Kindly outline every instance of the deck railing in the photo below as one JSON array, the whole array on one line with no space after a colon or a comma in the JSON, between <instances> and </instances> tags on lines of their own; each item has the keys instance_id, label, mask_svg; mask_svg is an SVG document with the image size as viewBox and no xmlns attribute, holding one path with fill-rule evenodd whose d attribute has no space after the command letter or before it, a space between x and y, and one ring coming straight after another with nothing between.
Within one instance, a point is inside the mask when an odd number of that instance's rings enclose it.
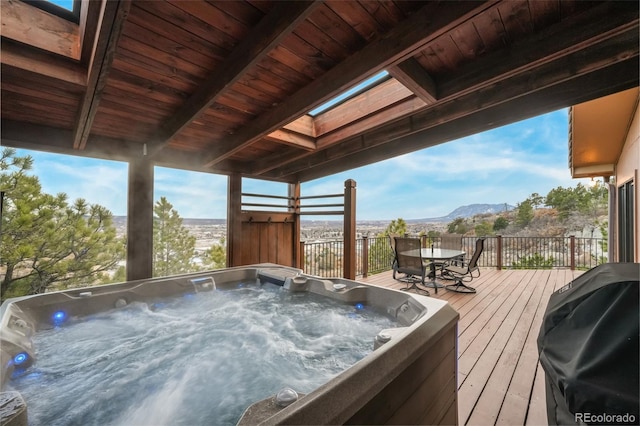
<instances>
[{"instance_id":1,"label":"deck railing","mask_svg":"<svg viewBox=\"0 0 640 426\"><path fill-rule=\"evenodd\" d=\"M496 236L486 237L484 250L479 260L479 267L494 267L498 269L540 269L563 268L586 270L607 262L607 240L602 238L552 237L515 237ZM308 243L302 242L300 251L304 256L302 263L305 273L323 277L331 277L342 276L343 258L343 242L339 240ZM393 256L388 237L364 237L356 240L356 275L364 277L391 269ZM470 259L475 247L476 237L462 237L462 248ZM440 247L440 238L423 237L423 247Z\"/></svg>"}]
</instances>

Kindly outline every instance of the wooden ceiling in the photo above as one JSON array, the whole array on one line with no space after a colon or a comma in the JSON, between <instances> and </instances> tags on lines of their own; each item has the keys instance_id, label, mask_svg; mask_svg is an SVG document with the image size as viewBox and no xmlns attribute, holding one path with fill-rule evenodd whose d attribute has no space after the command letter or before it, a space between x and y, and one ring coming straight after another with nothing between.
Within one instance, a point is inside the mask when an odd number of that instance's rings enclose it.
<instances>
[{"instance_id":1,"label":"wooden ceiling","mask_svg":"<svg viewBox=\"0 0 640 426\"><path fill-rule=\"evenodd\" d=\"M357 167L638 86L638 3L633 1L516 0L496 1L282 1L82 1L77 23L49 14L30 3L14 0L2 1L1 109L3 145L40 150L123 160L148 155L157 165L289 182L305 181ZM309 115L311 110L383 70L389 73L383 81L318 115Z\"/></svg>"}]
</instances>

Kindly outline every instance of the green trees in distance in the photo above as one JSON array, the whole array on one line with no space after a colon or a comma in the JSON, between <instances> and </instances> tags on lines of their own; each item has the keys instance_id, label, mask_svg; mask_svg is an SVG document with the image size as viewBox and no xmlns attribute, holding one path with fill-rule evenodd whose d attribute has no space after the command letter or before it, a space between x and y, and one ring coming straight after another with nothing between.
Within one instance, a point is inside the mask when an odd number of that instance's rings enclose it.
<instances>
[{"instance_id":1,"label":"green trees in distance","mask_svg":"<svg viewBox=\"0 0 640 426\"><path fill-rule=\"evenodd\" d=\"M30 173L33 167L33 158L29 156L18 156L15 149L6 148L0 151L0 190L4 193L0 226L0 299L75 287L82 287L126 280L125 267L118 264L125 259L126 240L117 236L111 212L103 206L90 204L81 198L71 202L65 193L50 195L43 192L38 178ZM154 276L176 274L226 266L226 250L223 242L216 244L200 256L202 261L196 264L195 239L182 224L181 216L163 196L154 207Z\"/></svg>"},{"instance_id":2,"label":"green trees in distance","mask_svg":"<svg viewBox=\"0 0 640 426\"><path fill-rule=\"evenodd\" d=\"M208 268L215 269L222 268L226 267L226 255L225 239L223 237L219 244L213 244L207 251L204 256L203 263Z\"/></svg>"},{"instance_id":3,"label":"green trees in distance","mask_svg":"<svg viewBox=\"0 0 640 426\"><path fill-rule=\"evenodd\" d=\"M597 219L598 214L607 208L608 198L608 191L606 187L598 182L595 186L586 187L579 182L575 188L567 188L559 187L551 190L547 195L545 201L546 205L557 210L561 219L565 220L573 213L579 213L591 216L592 218Z\"/></svg>"},{"instance_id":4,"label":"green trees in distance","mask_svg":"<svg viewBox=\"0 0 640 426\"><path fill-rule=\"evenodd\" d=\"M183 220L170 202L169 203L165 197L161 197L154 206L153 231L153 273L154 277L172 275L194 271L197 268L192 264L192 260L195 256L195 244L196 240L183 225Z\"/></svg>"},{"instance_id":5,"label":"green trees in distance","mask_svg":"<svg viewBox=\"0 0 640 426\"><path fill-rule=\"evenodd\" d=\"M516 224L523 228L527 226L531 221L534 217L534 212L532 202L528 199L518 204L517 209L516 220Z\"/></svg>"},{"instance_id":6,"label":"green trees in distance","mask_svg":"<svg viewBox=\"0 0 640 426\"><path fill-rule=\"evenodd\" d=\"M407 225L406 221L402 218L397 218L399 219L392 220L385 230L382 236L396 235L400 236L404 236L407 232Z\"/></svg>"},{"instance_id":7,"label":"green trees in distance","mask_svg":"<svg viewBox=\"0 0 640 426\"><path fill-rule=\"evenodd\" d=\"M466 233L470 230L470 226L466 223L465 219L461 218L457 218L448 224L447 228L447 232L450 233L455 233L464 235Z\"/></svg>"},{"instance_id":8,"label":"green trees in distance","mask_svg":"<svg viewBox=\"0 0 640 426\"><path fill-rule=\"evenodd\" d=\"M499 217L495 219L493 226L493 231L496 232L501 230L506 229L509 224L509 220L502 216Z\"/></svg>"},{"instance_id":9,"label":"green trees in distance","mask_svg":"<svg viewBox=\"0 0 640 426\"><path fill-rule=\"evenodd\" d=\"M5 273L0 285L2 298L41 293L53 288L58 289L102 283L110 280L109 273L124 257L124 241L116 236L116 231L113 225L111 212L102 206L88 204L81 198L70 204L65 193L54 195L43 193L38 177L28 174L33 166L32 156L18 157L15 149L4 148L0 155L0 188L4 193L4 199L0 231L0 272Z\"/></svg>"},{"instance_id":10,"label":"green trees in distance","mask_svg":"<svg viewBox=\"0 0 640 426\"><path fill-rule=\"evenodd\" d=\"M553 189L545 196L534 193L517 205L516 209L512 212L506 212L501 214L494 220L493 224L479 216L472 218L458 218L447 224L447 232L465 234L474 229L476 236L489 236L504 230L522 230L533 224L536 217L536 213L543 205L556 212L560 224L568 222L568 218L574 218L575 223L586 225L590 224L598 228L601 232L606 233L606 223L600 223L597 218L606 214L608 202L608 191L605 185L599 183L588 187L579 183L573 188L558 187Z\"/></svg>"}]
</instances>

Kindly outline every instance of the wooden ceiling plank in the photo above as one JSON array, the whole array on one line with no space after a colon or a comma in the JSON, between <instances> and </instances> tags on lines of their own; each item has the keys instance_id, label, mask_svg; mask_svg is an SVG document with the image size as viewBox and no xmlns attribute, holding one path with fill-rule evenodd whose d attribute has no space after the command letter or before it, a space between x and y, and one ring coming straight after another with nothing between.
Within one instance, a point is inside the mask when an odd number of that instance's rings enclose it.
<instances>
[{"instance_id":1,"label":"wooden ceiling plank","mask_svg":"<svg viewBox=\"0 0 640 426\"><path fill-rule=\"evenodd\" d=\"M193 94L183 106L163 127L150 144L150 155L154 155L171 141L171 139L187 126L233 85L249 69L262 59L285 37L294 29L297 24L308 16L318 4L310 1L286 2L279 3L254 27L249 35L240 42L214 74L210 75L208 79L202 83L200 89Z\"/></svg>"},{"instance_id":2,"label":"wooden ceiling plank","mask_svg":"<svg viewBox=\"0 0 640 426\"><path fill-rule=\"evenodd\" d=\"M218 145L204 163L210 166L231 156L273 131L365 79L384 69L390 65L403 60L412 55L423 46L471 17L490 7L494 2L480 2L430 3L402 22L397 27L344 60L321 77L316 79L290 97L288 101L268 111L222 143Z\"/></svg>"},{"instance_id":3,"label":"wooden ceiling plank","mask_svg":"<svg viewBox=\"0 0 640 426\"><path fill-rule=\"evenodd\" d=\"M130 0L104 1L98 28L98 32L92 57L89 65L86 91L79 110L73 136L73 149L83 150L86 146L94 119L98 109L102 92L106 84L120 36L131 4Z\"/></svg>"},{"instance_id":4,"label":"wooden ceiling plank","mask_svg":"<svg viewBox=\"0 0 640 426\"><path fill-rule=\"evenodd\" d=\"M578 51L601 40L613 37L632 28L638 28L638 9L635 5L624 2L607 2L575 17L566 19L517 43L510 48L497 51L466 66L449 77L440 79L438 87L440 99L444 99L473 91L508 77L536 67L565 55Z\"/></svg>"},{"instance_id":5,"label":"wooden ceiling plank","mask_svg":"<svg viewBox=\"0 0 640 426\"><path fill-rule=\"evenodd\" d=\"M388 71L395 79L399 81L427 104L432 104L438 100L436 83L423 67L413 58L409 59L389 68Z\"/></svg>"}]
</instances>

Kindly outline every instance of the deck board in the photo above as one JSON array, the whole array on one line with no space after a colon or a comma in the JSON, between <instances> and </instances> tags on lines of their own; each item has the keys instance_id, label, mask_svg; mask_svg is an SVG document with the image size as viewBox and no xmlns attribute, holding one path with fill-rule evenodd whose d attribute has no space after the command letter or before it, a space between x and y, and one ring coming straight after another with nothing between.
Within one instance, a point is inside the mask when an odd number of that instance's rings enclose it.
<instances>
[{"instance_id":1,"label":"deck board","mask_svg":"<svg viewBox=\"0 0 640 426\"><path fill-rule=\"evenodd\" d=\"M536 340L550 294L578 276L583 272L564 269L540 270L497 270L488 268L481 271L481 276L471 282L478 292L474 294L461 294L440 289L437 294L430 288L431 296L447 301L461 314L458 326L458 416L460 425L488 425L492 424L509 425L539 425L547 423L544 389L544 372L539 366ZM392 273L388 271L358 280L372 284L398 289L405 289L407 284L393 280Z\"/></svg>"}]
</instances>

